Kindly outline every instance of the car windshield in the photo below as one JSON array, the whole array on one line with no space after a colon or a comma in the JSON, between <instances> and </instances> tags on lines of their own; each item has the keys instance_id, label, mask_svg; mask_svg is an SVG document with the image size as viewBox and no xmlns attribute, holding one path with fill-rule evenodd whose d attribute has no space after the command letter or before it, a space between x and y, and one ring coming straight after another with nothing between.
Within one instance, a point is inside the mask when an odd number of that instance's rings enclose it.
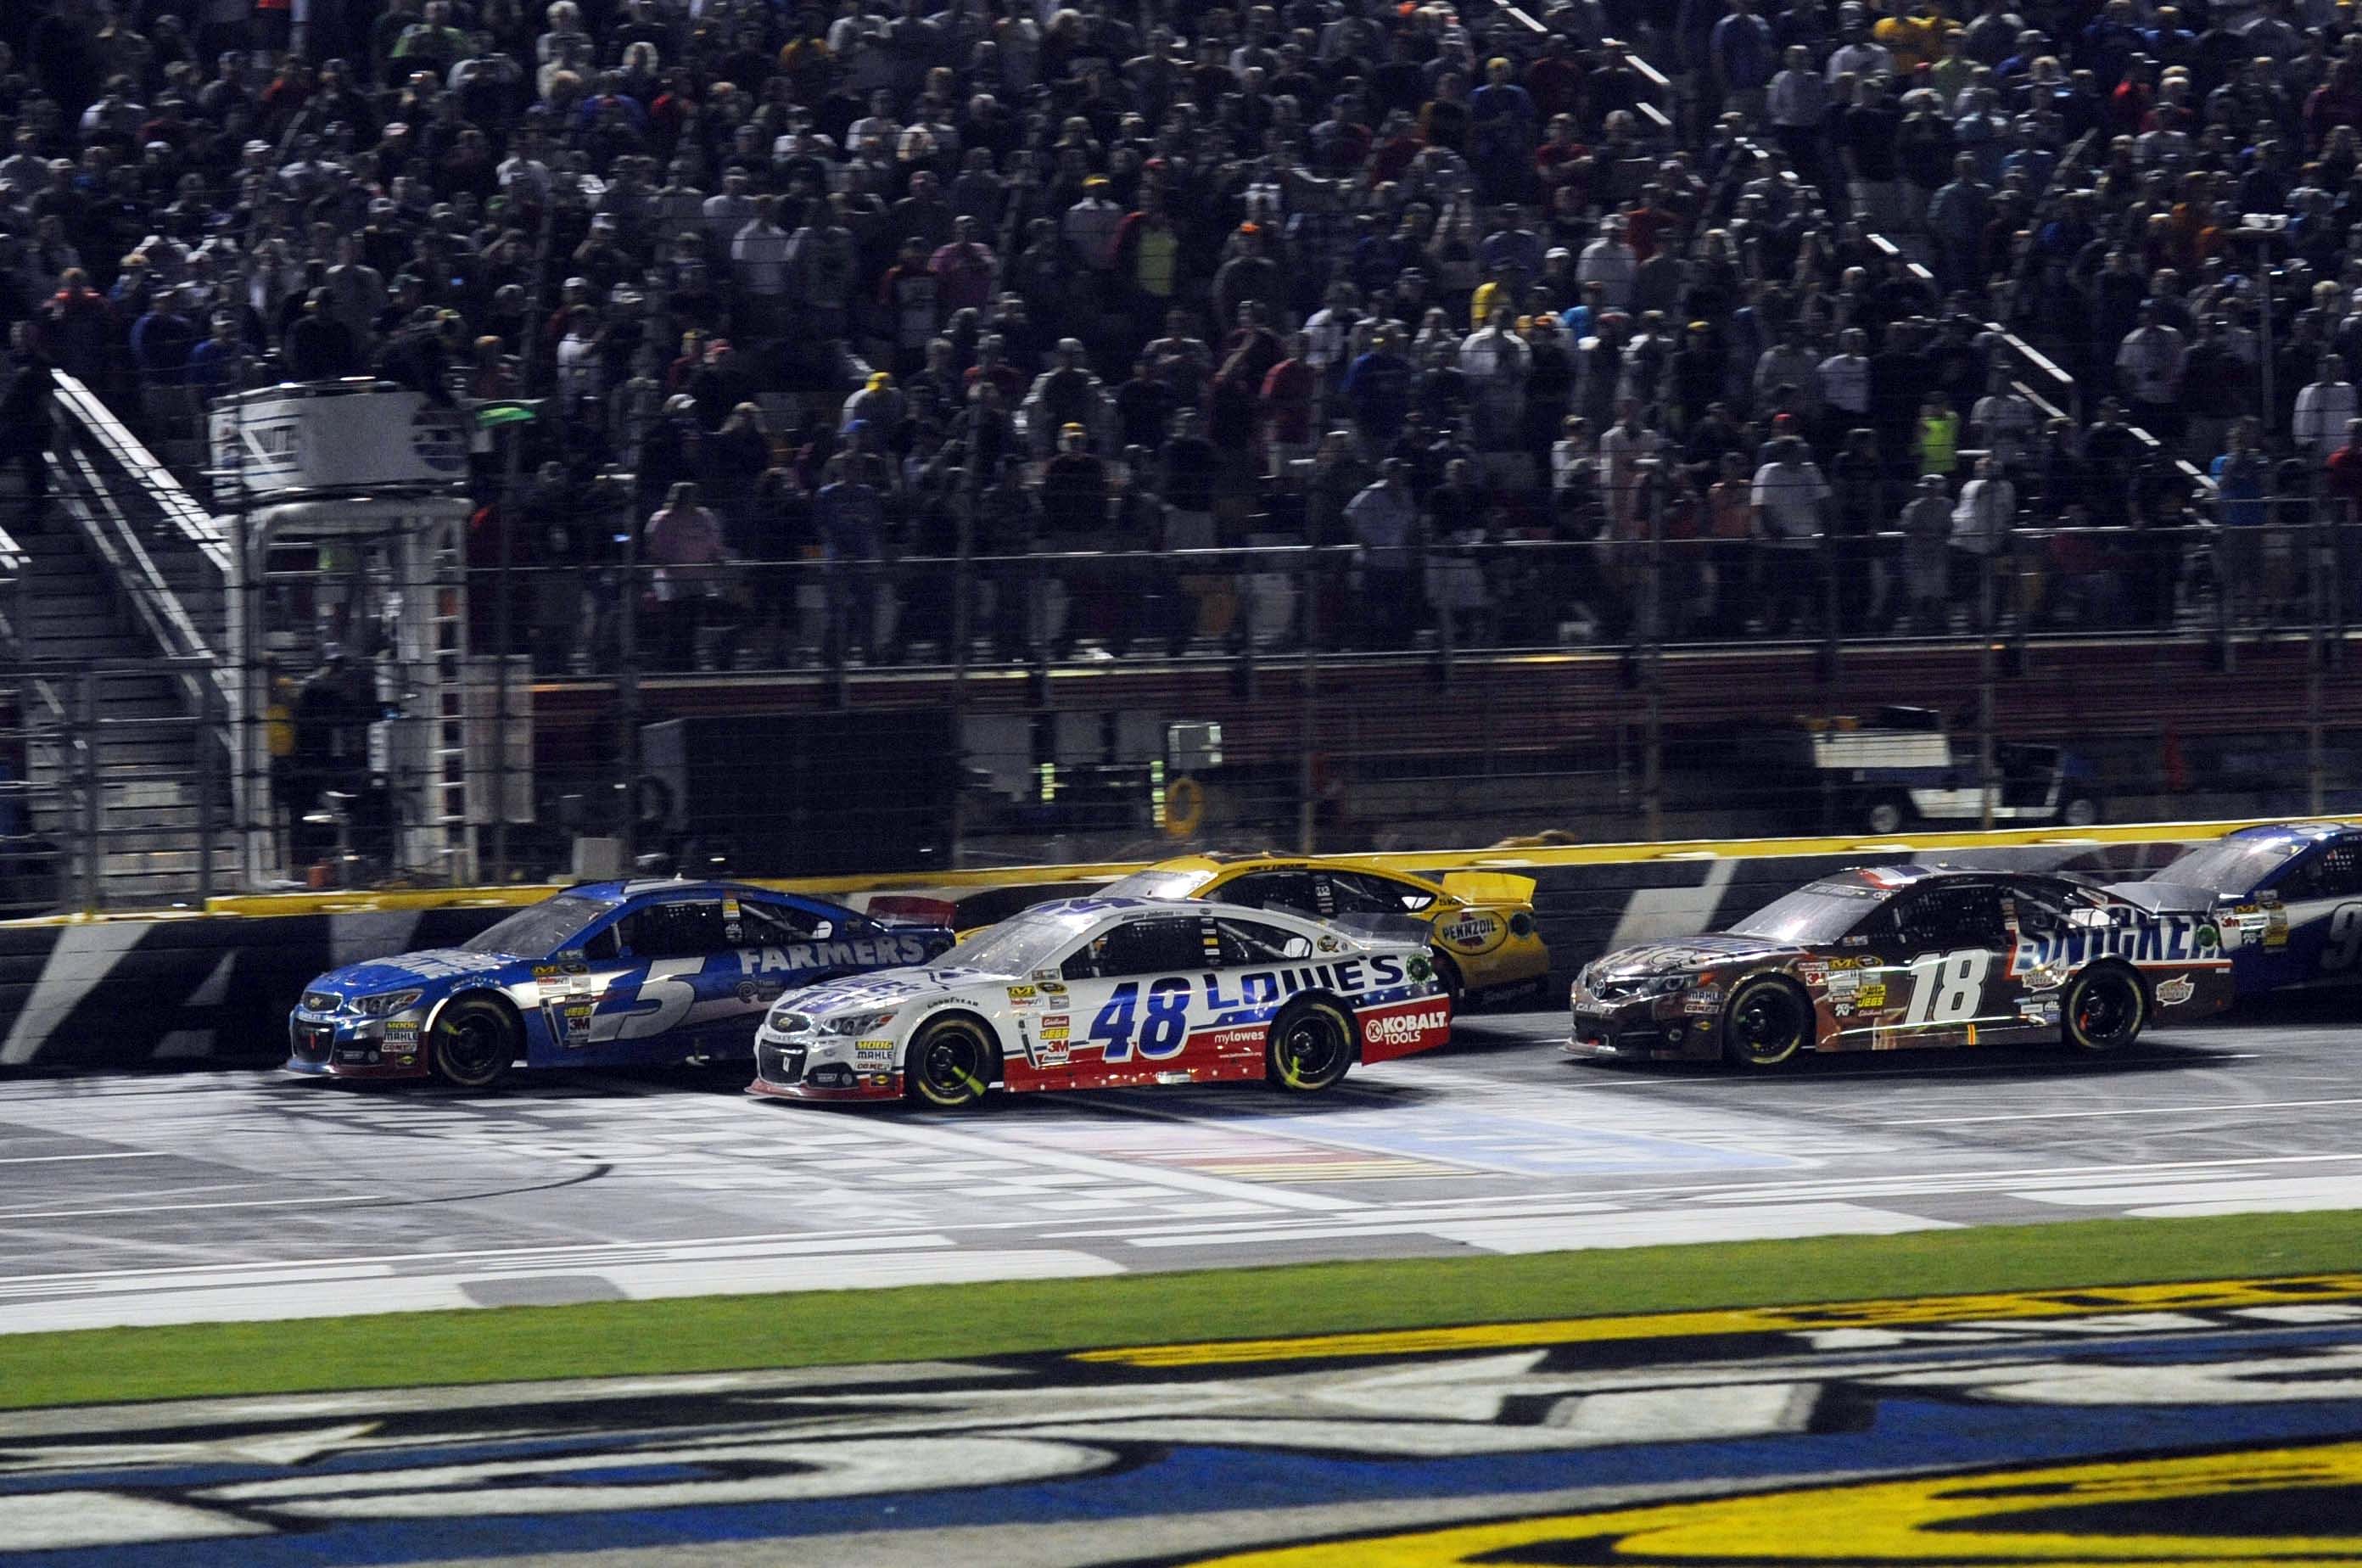
<instances>
[{"instance_id":1,"label":"car windshield","mask_svg":"<svg viewBox=\"0 0 2362 1568\"><path fill-rule=\"evenodd\" d=\"M1215 875L1211 870L1163 870L1152 868L1131 874L1102 889L1098 896L1153 900L1187 899L1192 896Z\"/></svg>"},{"instance_id":2,"label":"car windshield","mask_svg":"<svg viewBox=\"0 0 2362 1568\"><path fill-rule=\"evenodd\" d=\"M1876 907L1882 896L1878 890L1840 884L1815 884L1782 897L1729 928L1731 933L1799 944L1829 943L1848 933Z\"/></svg>"},{"instance_id":3,"label":"car windshield","mask_svg":"<svg viewBox=\"0 0 2362 1568\"><path fill-rule=\"evenodd\" d=\"M2253 888L2275 868L2308 847L2301 840L2227 837L2190 852L2156 873L2151 879L2225 893L2243 893Z\"/></svg>"},{"instance_id":4,"label":"car windshield","mask_svg":"<svg viewBox=\"0 0 2362 1568\"><path fill-rule=\"evenodd\" d=\"M1087 922L1076 917L1050 915L1021 915L973 935L933 962L933 967L968 969L993 975L1022 976L1052 966L1081 933Z\"/></svg>"},{"instance_id":5,"label":"car windshield","mask_svg":"<svg viewBox=\"0 0 2362 1568\"><path fill-rule=\"evenodd\" d=\"M558 896L523 909L467 941L463 946L466 951L528 957L546 957L568 944L592 922L609 911L613 906L591 899Z\"/></svg>"}]
</instances>

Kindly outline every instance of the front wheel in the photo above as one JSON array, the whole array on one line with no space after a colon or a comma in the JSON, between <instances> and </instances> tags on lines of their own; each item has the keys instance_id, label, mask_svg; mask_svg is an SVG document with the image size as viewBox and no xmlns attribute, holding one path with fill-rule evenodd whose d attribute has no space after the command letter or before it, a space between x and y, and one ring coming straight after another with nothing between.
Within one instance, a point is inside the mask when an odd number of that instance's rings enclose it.
<instances>
[{"instance_id":1,"label":"front wheel","mask_svg":"<svg viewBox=\"0 0 2362 1568\"><path fill-rule=\"evenodd\" d=\"M450 1002L437 1018L431 1034L430 1062L436 1074L457 1088L481 1091L497 1087L506 1077L518 1053L519 1033L516 1017L501 1003L486 999L463 997Z\"/></svg>"},{"instance_id":2,"label":"front wheel","mask_svg":"<svg viewBox=\"0 0 2362 1568\"><path fill-rule=\"evenodd\" d=\"M1267 1050L1267 1077L1271 1082L1296 1092L1313 1092L1329 1088L1342 1078L1352 1063L1355 1035L1352 1021L1341 1009L1328 1001L1305 1001L1286 1010L1272 1025Z\"/></svg>"},{"instance_id":3,"label":"front wheel","mask_svg":"<svg viewBox=\"0 0 2362 1568\"><path fill-rule=\"evenodd\" d=\"M1785 1063L1812 1042L1815 1032L1814 1010L1802 990L1783 980L1766 977L1746 981L1738 988L1725 1010L1723 1052L1729 1062L1752 1068L1770 1068Z\"/></svg>"},{"instance_id":4,"label":"front wheel","mask_svg":"<svg viewBox=\"0 0 2362 1568\"><path fill-rule=\"evenodd\" d=\"M994 1075L995 1048L979 1022L954 1016L936 1021L923 1027L909 1045L905 1071L907 1094L936 1109L956 1109L981 1100Z\"/></svg>"},{"instance_id":5,"label":"front wheel","mask_svg":"<svg viewBox=\"0 0 2362 1568\"><path fill-rule=\"evenodd\" d=\"M2134 1043L2144 1024L2147 1009L2146 995L2136 976L2114 966L2084 971L2070 984L2061 1007L2061 1027L2065 1043L2093 1053L2110 1052Z\"/></svg>"}]
</instances>

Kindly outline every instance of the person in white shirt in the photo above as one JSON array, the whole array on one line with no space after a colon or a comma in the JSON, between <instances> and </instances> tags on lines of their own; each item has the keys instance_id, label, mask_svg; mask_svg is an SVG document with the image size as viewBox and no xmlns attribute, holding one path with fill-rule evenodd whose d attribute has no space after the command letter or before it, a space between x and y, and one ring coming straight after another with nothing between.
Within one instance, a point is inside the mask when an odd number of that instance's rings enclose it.
<instances>
[{"instance_id":1,"label":"person in white shirt","mask_svg":"<svg viewBox=\"0 0 2362 1568\"><path fill-rule=\"evenodd\" d=\"M1616 423L1601 436L1598 449L1604 469L1608 507L1608 536L1620 540L1631 541L1640 537L1640 502L1643 492L1644 463L1657 456L1667 444L1661 435L1641 423L1639 400L1628 397L1617 400Z\"/></svg>"},{"instance_id":2,"label":"person in white shirt","mask_svg":"<svg viewBox=\"0 0 2362 1568\"><path fill-rule=\"evenodd\" d=\"M1770 458L1753 475L1750 497L1763 549L1759 576L1765 592L1764 630L1774 636L1812 622L1819 599L1820 567L1816 558L1823 532L1822 508L1833 492L1802 441L1791 436L1773 443Z\"/></svg>"},{"instance_id":3,"label":"person in white shirt","mask_svg":"<svg viewBox=\"0 0 2362 1568\"><path fill-rule=\"evenodd\" d=\"M2186 351L2181 333L2162 324L2159 307L2153 302L2145 302L2140 310L2139 325L2122 340L2114 360L2120 381L2135 409L2135 422L2159 437L2170 438L2178 434L2180 391Z\"/></svg>"},{"instance_id":4,"label":"person in white shirt","mask_svg":"<svg viewBox=\"0 0 2362 1568\"><path fill-rule=\"evenodd\" d=\"M1521 428L1525 383L1530 369L1531 350L1511 329L1512 313L1506 307L1495 307L1485 327L1468 337L1458 348L1457 364L1468 385L1471 439L1479 450L1503 450L1515 444Z\"/></svg>"},{"instance_id":5,"label":"person in white shirt","mask_svg":"<svg viewBox=\"0 0 2362 1568\"><path fill-rule=\"evenodd\" d=\"M1611 215L1603 221L1601 236L1585 246L1577 259L1576 274L1579 284L1599 283L1606 308L1617 310L1629 310L1638 262L1632 248L1625 241L1625 221L1620 215Z\"/></svg>"},{"instance_id":6,"label":"person in white shirt","mask_svg":"<svg viewBox=\"0 0 2362 1568\"><path fill-rule=\"evenodd\" d=\"M1893 74L1893 61L1890 50L1873 40L1868 9L1859 3L1849 3L1840 8L1840 46L1829 55L1826 67L1826 76L1832 83L1841 75L1851 74L1863 81Z\"/></svg>"},{"instance_id":7,"label":"person in white shirt","mask_svg":"<svg viewBox=\"0 0 2362 1568\"><path fill-rule=\"evenodd\" d=\"M1951 602L1970 607L1972 623L1980 629L1989 629L1992 618L2003 608L2011 584L2000 574L1999 564L2015 524L2016 502L2014 486L2002 473L1992 454L1979 458L1971 478L1963 487L1953 508L1952 528L1948 542ZM1988 580L1991 583L1991 600L1986 599Z\"/></svg>"},{"instance_id":8,"label":"person in white shirt","mask_svg":"<svg viewBox=\"0 0 2362 1568\"><path fill-rule=\"evenodd\" d=\"M2297 445L2322 461L2344 443L2347 423L2356 416L2356 392L2354 385L2344 379L2343 361L2335 355L2322 355L2317 361L2315 381L2300 391L2296 402L2292 436Z\"/></svg>"},{"instance_id":9,"label":"person in white shirt","mask_svg":"<svg viewBox=\"0 0 2362 1568\"><path fill-rule=\"evenodd\" d=\"M2005 469L2022 465L2029 458L2038 420L2032 403L2015 390L2005 369L1996 366L1990 374L1989 390L1971 408L1969 421L1970 444L1989 450Z\"/></svg>"},{"instance_id":10,"label":"person in white shirt","mask_svg":"<svg viewBox=\"0 0 2362 1568\"><path fill-rule=\"evenodd\" d=\"M1380 478L1355 495L1344 511L1354 543L1364 552L1354 563L1353 576L1372 647L1407 646L1418 614L1418 580L1416 542L1418 520L1418 504L1409 491L1407 464L1391 458L1382 464Z\"/></svg>"},{"instance_id":11,"label":"person in white shirt","mask_svg":"<svg viewBox=\"0 0 2362 1568\"><path fill-rule=\"evenodd\" d=\"M1839 352L1822 360L1817 368L1818 387L1824 406L1824 439L1831 450L1845 432L1871 422L1871 362L1867 353L1868 335L1860 328L1848 328L1839 335Z\"/></svg>"},{"instance_id":12,"label":"person in white shirt","mask_svg":"<svg viewBox=\"0 0 2362 1568\"><path fill-rule=\"evenodd\" d=\"M791 237L776 223L777 199L768 193L756 199L756 214L734 236L731 248L733 277L741 304L747 313L746 326L756 336L774 336L782 325L789 281L788 257Z\"/></svg>"},{"instance_id":13,"label":"person in white shirt","mask_svg":"<svg viewBox=\"0 0 2362 1568\"><path fill-rule=\"evenodd\" d=\"M755 216L756 203L748 189L747 174L741 169L733 169L724 172L723 192L706 199L702 204L702 216L714 249L725 252L734 242L737 236Z\"/></svg>"}]
</instances>

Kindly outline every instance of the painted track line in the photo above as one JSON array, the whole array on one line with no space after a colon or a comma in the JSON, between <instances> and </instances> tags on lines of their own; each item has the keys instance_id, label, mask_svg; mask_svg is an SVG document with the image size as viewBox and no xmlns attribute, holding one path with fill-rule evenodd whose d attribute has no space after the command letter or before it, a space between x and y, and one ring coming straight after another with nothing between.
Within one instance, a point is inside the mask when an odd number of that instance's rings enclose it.
<instances>
[{"instance_id":1,"label":"painted track line","mask_svg":"<svg viewBox=\"0 0 2362 1568\"><path fill-rule=\"evenodd\" d=\"M0 1158L0 1165L8 1165L170 1157L173 1152L165 1150L136 1151L78 1154L41 1156L17 1156Z\"/></svg>"},{"instance_id":2,"label":"painted track line","mask_svg":"<svg viewBox=\"0 0 2362 1568\"><path fill-rule=\"evenodd\" d=\"M1925 1118L1890 1121L1868 1124L1887 1127L1961 1125L1997 1122L2262 1110L2362 1104L2362 1096L2334 1099L2114 1109L2090 1110L2020 1113L1950 1118Z\"/></svg>"}]
</instances>

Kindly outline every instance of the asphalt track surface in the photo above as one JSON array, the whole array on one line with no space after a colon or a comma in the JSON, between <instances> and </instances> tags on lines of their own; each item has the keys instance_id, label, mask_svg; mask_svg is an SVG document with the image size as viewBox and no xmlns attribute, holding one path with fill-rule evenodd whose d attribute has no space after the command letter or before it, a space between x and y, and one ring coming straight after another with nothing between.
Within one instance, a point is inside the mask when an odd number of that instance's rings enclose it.
<instances>
[{"instance_id":1,"label":"asphalt track surface","mask_svg":"<svg viewBox=\"0 0 2362 1568\"><path fill-rule=\"evenodd\" d=\"M1320 1098L1238 1086L999 1099L964 1115L804 1107L745 1099L743 1069L723 1074L535 1077L497 1096L341 1086L264 1072L0 1081L0 1331L1128 1272L1351 1257L1429 1256L1820 1234L1885 1233L1986 1222L2362 1207L2362 1081L2350 999L2290 999L2224 1021L2158 1031L2118 1057L2023 1048L1805 1059L1774 1074L1571 1062L1555 1049L1562 1014L1475 1014L1448 1050L1366 1070Z\"/></svg>"},{"instance_id":2,"label":"asphalt track surface","mask_svg":"<svg viewBox=\"0 0 2362 1568\"><path fill-rule=\"evenodd\" d=\"M1384 1335L930 1364L68 1408L0 1415L0 1554L45 1568L447 1562L664 1568L685 1562L865 1568L1219 1564L1220 1568L1444 1568L1448 1565L1805 1565L2331 1563L2362 1562L2362 1274L2295 1279L1486 1326Z\"/></svg>"}]
</instances>

